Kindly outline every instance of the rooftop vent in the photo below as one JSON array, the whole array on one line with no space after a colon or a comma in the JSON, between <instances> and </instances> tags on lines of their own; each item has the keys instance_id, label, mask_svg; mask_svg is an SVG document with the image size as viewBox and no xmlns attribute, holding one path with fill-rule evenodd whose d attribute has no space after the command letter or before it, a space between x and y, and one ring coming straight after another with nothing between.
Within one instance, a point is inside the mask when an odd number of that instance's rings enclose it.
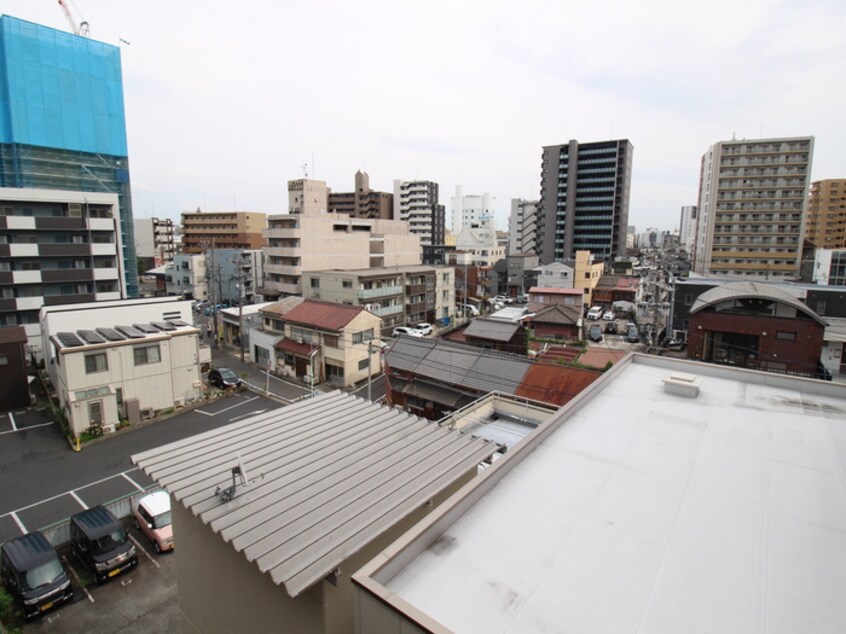
<instances>
[{"instance_id":1,"label":"rooftop vent","mask_svg":"<svg viewBox=\"0 0 846 634\"><path fill-rule=\"evenodd\" d=\"M699 394L702 380L698 377L690 374L682 373L673 373L667 378L663 379L665 392L689 398L696 398Z\"/></svg>"}]
</instances>

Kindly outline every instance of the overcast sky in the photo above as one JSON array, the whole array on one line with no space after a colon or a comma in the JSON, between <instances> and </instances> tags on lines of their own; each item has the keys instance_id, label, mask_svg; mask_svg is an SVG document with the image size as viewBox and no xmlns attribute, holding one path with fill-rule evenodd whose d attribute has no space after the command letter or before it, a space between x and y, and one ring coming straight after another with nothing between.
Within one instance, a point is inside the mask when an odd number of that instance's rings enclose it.
<instances>
[{"instance_id":1,"label":"overcast sky","mask_svg":"<svg viewBox=\"0 0 846 634\"><path fill-rule=\"evenodd\" d=\"M90 23L91 38L121 46L134 216L178 217L183 210L245 210L284 214L287 208L287 180L302 177L306 161L309 175L325 181L335 191L352 191L355 170L367 170L373 189L391 192L393 179L436 180L451 227L450 200L458 183L469 193L491 192L496 198L498 228L505 229L511 199L539 197L541 147L574 139L584 142L627 137L634 145L630 225L675 229L681 206L696 203L700 156L716 141L736 138L815 135L812 179L846 178L846 4L843 0L667 2L497 1L453 2L229 0L73 0L70 8ZM1 12L63 30L70 27L56 0L0 0Z\"/></svg>"}]
</instances>

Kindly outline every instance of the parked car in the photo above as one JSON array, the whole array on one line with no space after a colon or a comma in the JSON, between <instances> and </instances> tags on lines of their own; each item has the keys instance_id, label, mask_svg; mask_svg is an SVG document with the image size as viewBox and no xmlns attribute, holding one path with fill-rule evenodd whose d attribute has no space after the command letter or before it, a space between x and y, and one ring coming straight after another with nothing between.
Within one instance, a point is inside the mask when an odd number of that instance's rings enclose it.
<instances>
[{"instance_id":1,"label":"parked car","mask_svg":"<svg viewBox=\"0 0 846 634\"><path fill-rule=\"evenodd\" d=\"M424 336L428 336L428 335L432 334L433 330L431 324L424 322L422 322L415 325L414 328Z\"/></svg>"},{"instance_id":2,"label":"parked car","mask_svg":"<svg viewBox=\"0 0 846 634\"><path fill-rule=\"evenodd\" d=\"M163 491L156 491L140 498L133 508L134 521L135 525L154 545L156 551L160 553L174 549L170 499L169 495Z\"/></svg>"},{"instance_id":3,"label":"parked car","mask_svg":"<svg viewBox=\"0 0 846 634\"><path fill-rule=\"evenodd\" d=\"M194 310L198 313L202 313L204 309L208 306L209 303L208 300L202 300L194 303Z\"/></svg>"},{"instance_id":4,"label":"parked car","mask_svg":"<svg viewBox=\"0 0 846 634\"><path fill-rule=\"evenodd\" d=\"M497 295L491 299L493 302L505 305L505 304L509 304L514 303L514 298L507 296L501 295Z\"/></svg>"},{"instance_id":5,"label":"parked car","mask_svg":"<svg viewBox=\"0 0 846 634\"><path fill-rule=\"evenodd\" d=\"M401 335L405 335L415 337L423 337L424 335L419 331L417 329L405 326L399 326L394 328L391 336L397 337Z\"/></svg>"},{"instance_id":6,"label":"parked car","mask_svg":"<svg viewBox=\"0 0 846 634\"><path fill-rule=\"evenodd\" d=\"M530 297L526 294L518 294L516 298L516 302L522 304L528 303Z\"/></svg>"},{"instance_id":7,"label":"parked car","mask_svg":"<svg viewBox=\"0 0 846 634\"><path fill-rule=\"evenodd\" d=\"M618 330L616 322L612 321L607 324L606 325L604 329L605 334L617 334Z\"/></svg>"},{"instance_id":8,"label":"parked car","mask_svg":"<svg viewBox=\"0 0 846 634\"><path fill-rule=\"evenodd\" d=\"M102 583L124 571L137 566L138 558L135 547L123 525L109 510L102 506L97 506L71 516L70 524L71 534L71 552L93 576L98 584Z\"/></svg>"},{"instance_id":9,"label":"parked car","mask_svg":"<svg viewBox=\"0 0 846 634\"><path fill-rule=\"evenodd\" d=\"M633 323L628 323L626 327L626 341L630 343L639 343L640 339L637 326Z\"/></svg>"},{"instance_id":10,"label":"parked car","mask_svg":"<svg viewBox=\"0 0 846 634\"><path fill-rule=\"evenodd\" d=\"M479 316L480 312L478 308L471 304L463 304L458 307L459 309L463 309L464 314L468 316Z\"/></svg>"},{"instance_id":11,"label":"parked car","mask_svg":"<svg viewBox=\"0 0 846 634\"><path fill-rule=\"evenodd\" d=\"M592 320L596 320L600 319L603 313L603 308L599 306L595 306L590 308L587 314L587 319Z\"/></svg>"},{"instance_id":12,"label":"parked car","mask_svg":"<svg viewBox=\"0 0 846 634\"><path fill-rule=\"evenodd\" d=\"M602 319L608 321L613 321L615 318L615 314L613 310L608 310L602 315Z\"/></svg>"},{"instance_id":13,"label":"parked car","mask_svg":"<svg viewBox=\"0 0 846 634\"><path fill-rule=\"evenodd\" d=\"M208 375L208 383L221 389L225 389L234 387L238 387L241 383L241 379L231 370L227 368L221 367L212 369Z\"/></svg>"},{"instance_id":14,"label":"parked car","mask_svg":"<svg viewBox=\"0 0 846 634\"><path fill-rule=\"evenodd\" d=\"M74 594L68 573L58 556L54 548L41 532L27 534L4 543L0 555L0 571L7 592L18 605L25 618L30 619L72 599Z\"/></svg>"},{"instance_id":15,"label":"parked car","mask_svg":"<svg viewBox=\"0 0 846 634\"><path fill-rule=\"evenodd\" d=\"M602 341L603 339L602 327L598 324L591 325L589 330L588 337L591 341L598 342Z\"/></svg>"}]
</instances>

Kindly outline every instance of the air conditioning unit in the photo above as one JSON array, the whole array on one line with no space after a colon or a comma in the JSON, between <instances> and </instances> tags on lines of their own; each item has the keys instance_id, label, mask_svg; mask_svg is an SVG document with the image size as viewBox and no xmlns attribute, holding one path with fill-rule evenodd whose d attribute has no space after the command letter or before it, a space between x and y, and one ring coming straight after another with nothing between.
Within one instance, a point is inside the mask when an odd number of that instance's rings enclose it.
<instances>
[{"instance_id":1,"label":"air conditioning unit","mask_svg":"<svg viewBox=\"0 0 846 634\"><path fill-rule=\"evenodd\" d=\"M184 407L186 401L182 398L177 398L175 399L174 400L174 407L179 408Z\"/></svg>"},{"instance_id":2,"label":"air conditioning unit","mask_svg":"<svg viewBox=\"0 0 846 634\"><path fill-rule=\"evenodd\" d=\"M115 432L116 428L114 424L107 424L102 427L104 434L110 434Z\"/></svg>"},{"instance_id":3,"label":"air conditioning unit","mask_svg":"<svg viewBox=\"0 0 846 634\"><path fill-rule=\"evenodd\" d=\"M143 408L140 413L142 419L149 419L153 417L155 413L155 412L154 408L149 407L151 408Z\"/></svg>"},{"instance_id":4,"label":"air conditioning unit","mask_svg":"<svg viewBox=\"0 0 846 634\"><path fill-rule=\"evenodd\" d=\"M301 344L303 344L303 339L300 337L299 336L296 340L296 343Z\"/></svg>"}]
</instances>

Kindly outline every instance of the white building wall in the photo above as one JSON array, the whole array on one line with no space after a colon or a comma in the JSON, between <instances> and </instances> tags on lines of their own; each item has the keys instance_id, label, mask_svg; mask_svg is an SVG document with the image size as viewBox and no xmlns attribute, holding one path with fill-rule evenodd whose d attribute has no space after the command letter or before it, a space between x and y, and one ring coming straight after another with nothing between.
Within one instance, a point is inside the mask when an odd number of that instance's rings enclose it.
<instances>
[{"instance_id":1,"label":"white building wall","mask_svg":"<svg viewBox=\"0 0 846 634\"><path fill-rule=\"evenodd\" d=\"M495 213L493 196L487 192L480 195L464 195L462 185L456 185L456 195L451 198L453 214L453 232L456 236L466 227L490 217L492 224Z\"/></svg>"}]
</instances>

